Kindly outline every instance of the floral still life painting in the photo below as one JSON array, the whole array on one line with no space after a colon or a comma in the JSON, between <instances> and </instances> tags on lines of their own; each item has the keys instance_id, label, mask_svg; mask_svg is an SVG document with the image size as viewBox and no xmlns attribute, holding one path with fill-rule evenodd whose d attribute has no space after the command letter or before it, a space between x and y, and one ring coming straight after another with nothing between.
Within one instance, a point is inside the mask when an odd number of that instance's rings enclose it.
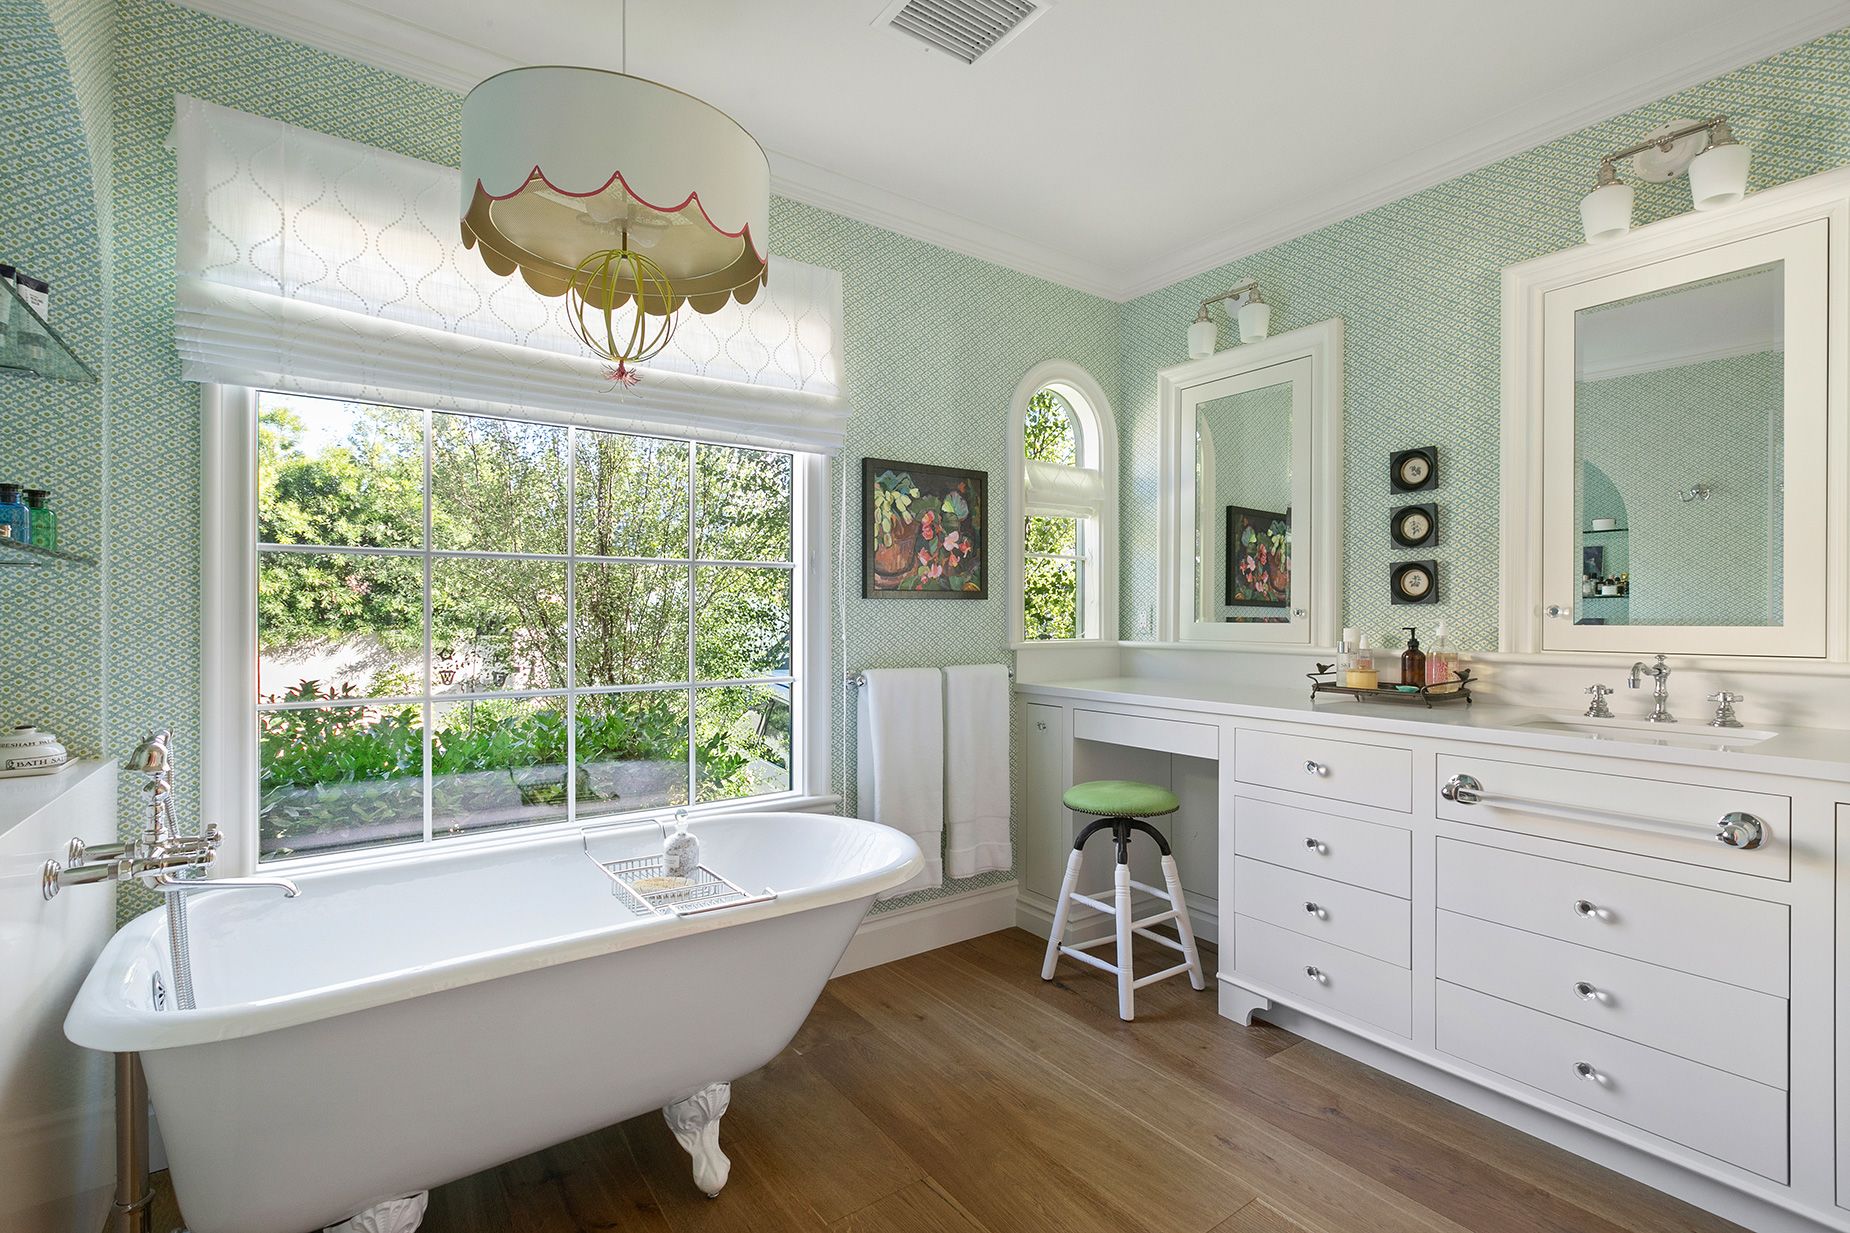
<instances>
[{"instance_id":1,"label":"floral still life painting","mask_svg":"<svg viewBox=\"0 0 1850 1233\"><path fill-rule=\"evenodd\" d=\"M894 596L981 600L987 597L987 560L985 548L986 472L868 458L863 461L864 596Z\"/></svg>"},{"instance_id":2,"label":"floral still life painting","mask_svg":"<svg viewBox=\"0 0 1850 1233\"><path fill-rule=\"evenodd\" d=\"M1276 513L1229 505L1226 510L1227 604L1285 607L1289 602L1290 574L1290 513Z\"/></svg>"}]
</instances>

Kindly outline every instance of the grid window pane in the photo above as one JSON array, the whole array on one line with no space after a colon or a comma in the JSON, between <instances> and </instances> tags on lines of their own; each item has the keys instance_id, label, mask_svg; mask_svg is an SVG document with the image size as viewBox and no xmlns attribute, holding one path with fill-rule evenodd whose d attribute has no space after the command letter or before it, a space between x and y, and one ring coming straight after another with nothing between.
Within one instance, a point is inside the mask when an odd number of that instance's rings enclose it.
<instances>
[{"instance_id":1,"label":"grid window pane","mask_svg":"<svg viewBox=\"0 0 1850 1233\"><path fill-rule=\"evenodd\" d=\"M415 695L423 691L423 558L344 553L262 552L258 560L258 700L280 702Z\"/></svg>"},{"instance_id":2,"label":"grid window pane","mask_svg":"<svg viewBox=\"0 0 1850 1233\"><path fill-rule=\"evenodd\" d=\"M793 456L774 452L703 445L697 448L694 467L696 488L695 557L705 560L782 562L791 560L793 527Z\"/></svg>"},{"instance_id":3,"label":"grid window pane","mask_svg":"<svg viewBox=\"0 0 1850 1233\"><path fill-rule=\"evenodd\" d=\"M1080 636L1080 583L1078 561L1031 558L1024 562L1024 632L1029 640L1073 639Z\"/></svg>"},{"instance_id":4,"label":"grid window pane","mask_svg":"<svg viewBox=\"0 0 1850 1233\"><path fill-rule=\"evenodd\" d=\"M574 781L579 817L685 805L688 801L688 696L685 690L580 695L577 705L577 774Z\"/></svg>"},{"instance_id":5,"label":"grid window pane","mask_svg":"<svg viewBox=\"0 0 1850 1233\"><path fill-rule=\"evenodd\" d=\"M424 541L423 413L419 411L266 393L259 398L257 433L257 500L259 541L267 543L419 549Z\"/></svg>"},{"instance_id":6,"label":"grid window pane","mask_svg":"<svg viewBox=\"0 0 1850 1233\"><path fill-rule=\"evenodd\" d=\"M431 517L434 546L440 549L557 554L566 552L568 429L485 417L433 414L431 418Z\"/></svg>"},{"instance_id":7,"label":"grid window pane","mask_svg":"<svg viewBox=\"0 0 1850 1233\"><path fill-rule=\"evenodd\" d=\"M697 791L701 804L788 791L791 783L792 726L789 690L780 686L741 686L703 689L697 692L695 722Z\"/></svg>"},{"instance_id":8,"label":"grid window pane","mask_svg":"<svg viewBox=\"0 0 1850 1233\"><path fill-rule=\"evenodd\" d=\"M491 698L439 704L431 737L431 795L432 835L436 838L565 820L570 796L568 728L564 698L515 699Z\"/></svg>"},{"instance_id":9,"label":"grid window pane","mask_svg":"<svg viewBox=\"0 0 1850 1233\"><path fill-rule=\"evenodd\" d=\"M688 483L689 449L687 443L578 430L576 458L576 554L583 556L686 559L688 550Z\"/></svg>"},{"instance_id":10,"label":"grid window pane","mask_svg":"<svg viewBox=\"0 0 1850 1233\"><path fill-rule=\"evenodd\" d=\"M715 681L786 675L790 674L793 603L791 570L700 565L697 569L697 604L695 670L697 679Z\"/></svg>"},{"instance_id":11,"label":"grid window pane","mask_svg":"<svg viewBox=\"0 0 1850 1233\"><path fill-rule=\"evenodd\" d=\"M260 394L258 601L261 860L391 844L420 844L481 833L790 791L797 629L794 526L799 484L793 455L473 416Z\"/></svg>"},{"instance_id":12,"label":"grid window pane","mask_svg":"<svg viewBox=\"0 0 1850 1233\"><path fill-rule=\"evenodd\" d=\"M576 568L577 618L575 622L577 686L584 687L654 684L688 680L688 566L581 563Z\"/></svg>"},{"instance_id":13,"label":"grid window pane","mask_svg":"<svg viewBox=\"0 0 1850 1233\"><path fill-rule=\"evenodd\" d=\"M566 570L565 562L484 558L438 558L432 562L432 608L431 689L435 693L563 688L567 683Z\"/></svg>"},{"instance_id":14,"label":"grid window pane","mask_svg":"<svg viewBox=\"0 0 1850 1233\"><path fill-rule=\"evenodd\" d=\"M259 859L295 856L421 840L424 833L423 708L416 704L383 707L335 706L273 711L259 715Z\"/></svg>"}]
</instances>

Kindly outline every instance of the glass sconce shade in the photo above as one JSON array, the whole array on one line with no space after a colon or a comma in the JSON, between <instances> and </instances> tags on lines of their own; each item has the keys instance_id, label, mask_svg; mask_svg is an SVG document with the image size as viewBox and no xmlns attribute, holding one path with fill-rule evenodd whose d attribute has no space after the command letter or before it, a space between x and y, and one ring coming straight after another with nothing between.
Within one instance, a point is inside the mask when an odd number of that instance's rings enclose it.
<instances>
[{"instance_id":1,"label":"glass sconce shade","mask_svg":"<svg viewBox=\"0 0 1850 1233\"><path fill-rule=\"evenodd\" d=\"M1192 360L1213 355L1218 344L1218 324L1210 318L1197 319L1190 326L1188 332L1188 355Z\"/></svg>"},{"instance_id":2,"label":"glass sconce shade","mask_svg":"<svg viewBox=\"0 0 1850 1233\"><path fill-rule=\"evenodd\" d=\"M1622 182L1616 182L1601 185L1581 199L1580 208L1585 237L1588 242L1598 242L1620 238L1631 229L1634 194L1632 187Z\"/></svg>"},{"instance_id":3,"label":"glass sconce shade","mask_svg":"<svg viewBox=\"0 0 1850 1233\"><path fill-rule=\"evenodd\" d=\"M1267 337L1269 331L1271 307L1268 303L1254 301L1243 305L1238 311L1237 317L1241 343L1253 341Z\"/></svg>"},{"instance_id":4,"label":"glass sconce shade","mask_svg":"<svg viewBox=\"0 0 1850 1233\"><path fill-rule=\"evenodd\" d=\"M1751 156L1750 148L1736 141L1711 147L1692 161L1688 170L1692 202L1695 209L1702 210L1723 207L1740 201L1745 196Z\"/></svg>"}]
</instances>

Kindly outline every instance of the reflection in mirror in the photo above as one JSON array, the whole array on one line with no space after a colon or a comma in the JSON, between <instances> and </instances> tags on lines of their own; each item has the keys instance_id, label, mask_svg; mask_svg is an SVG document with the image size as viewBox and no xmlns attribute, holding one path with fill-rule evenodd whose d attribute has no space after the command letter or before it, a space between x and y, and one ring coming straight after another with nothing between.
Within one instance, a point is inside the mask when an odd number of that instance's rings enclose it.
<instances>
[{"instance_id":1,"label":"reflection in mirror","mask_svg":"<svg viewBox=\"0 0 1850 1233\"><path fill-rule=\"evenodd\" d=\"M1580 593L1575 602L1576 625L1782 626L1784 538L1784 415L1783 262L1776 262L1578 311L1575 324L1575 552L1580 559Z\"/></svg>"},{"instance_id":2,"label":"reflection in mirror","mask_svg":"<svg viewBox=\"0 0 1850 1233\"><path fill-rule=\"evenodd\" d=\"M1292 412L1293 386L1285 381L1200 403L1196 418L1196 562L1195 601L1198 620L1240 623L1288 623L1291 575Z\"/></svg>"}]
</instances>

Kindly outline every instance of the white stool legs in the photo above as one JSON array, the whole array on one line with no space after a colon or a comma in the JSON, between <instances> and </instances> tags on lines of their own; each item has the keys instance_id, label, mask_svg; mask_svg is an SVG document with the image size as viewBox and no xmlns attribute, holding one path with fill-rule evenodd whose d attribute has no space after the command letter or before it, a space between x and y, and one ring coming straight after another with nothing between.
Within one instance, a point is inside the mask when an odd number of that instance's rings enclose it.
<instances>
[{"instance_id":1,"label":"white stool legs","mask_svg":"<svg viewBox=\"0 0 1850 1233\"><path fill-rule=\"evenodd\" d=\"M1173 856L1165 853L1161 859L1165 890L1132 880L1128 864L1114 864L1114 882L1111 903L1076 890L1084 853L1076 848L1070 855L1056 907L1042 970L1043 980L1053 980L1061 954L1115 975L1118 986L1119 1017L1126 1022L1135 1019L1135 989L1186 972L1194 989L1205 989L1205 981L1178 871ZM1184 962L1138 979L1133 972L1133 936L1140 935L1182 953ZM1069 946L1064 941L1072 904L1114 918L1114 934ZM1141 920L1133 918L1132 889L1136 889L1167 902L1168 909ZM1116 964L1108 962L1089 951L1116 942ZM1154 931L1154 926L1173 920L1178 937L1172 938Z\"/></svg>"}]
</instances>

